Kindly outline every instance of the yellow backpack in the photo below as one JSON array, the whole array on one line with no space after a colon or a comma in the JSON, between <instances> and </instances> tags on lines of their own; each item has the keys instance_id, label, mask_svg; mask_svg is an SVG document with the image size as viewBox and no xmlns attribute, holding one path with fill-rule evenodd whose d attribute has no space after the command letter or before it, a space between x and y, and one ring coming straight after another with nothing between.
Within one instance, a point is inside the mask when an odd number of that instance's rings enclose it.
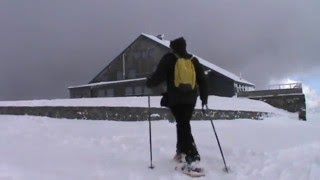
<instances>
[{"instance_id":1,"label":"yellow backpack","mask_svg":"<svg viewBox=\"0 0 320 180\"><path fill-rule=\"evenodd\" d=\"M175 65L174 76L174 83L176 87L185 92L186 91L194 90L196 85L196 74L194 65L192 61L193 56L189 59L178 57L178 58Z\"/></svg>"}]
</instances>

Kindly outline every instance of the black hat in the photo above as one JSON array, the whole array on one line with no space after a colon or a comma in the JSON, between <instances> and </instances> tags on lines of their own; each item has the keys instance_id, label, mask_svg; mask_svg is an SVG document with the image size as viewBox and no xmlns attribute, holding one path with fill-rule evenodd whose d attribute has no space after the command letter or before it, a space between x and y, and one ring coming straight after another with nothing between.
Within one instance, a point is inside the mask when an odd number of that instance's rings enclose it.
<instances>
[{"instance_id":1,"label":"black hat","mask_svg":"<svg viewBox=\"0 0 320 180\"><path fill-rule=\"evenodd\" d=\"M184 38L183 37L179 37L181 38L178 38L174 40L170 41L170 48L174 50L174 52L181 56L185 55L186 53L187 55L186 46L186 42Z\"/></svg>"},{"instance_id":2,"label":"black hat","mask_svg":"<svg viewBox=\"0 0 320 180\"><path fill-rule=\"evenodd\" d=\"M186 48L186 42L184 38L182 37L180 37L174 40L170 41L170 48L175 49Z\"/></svg>"}]
</instances>

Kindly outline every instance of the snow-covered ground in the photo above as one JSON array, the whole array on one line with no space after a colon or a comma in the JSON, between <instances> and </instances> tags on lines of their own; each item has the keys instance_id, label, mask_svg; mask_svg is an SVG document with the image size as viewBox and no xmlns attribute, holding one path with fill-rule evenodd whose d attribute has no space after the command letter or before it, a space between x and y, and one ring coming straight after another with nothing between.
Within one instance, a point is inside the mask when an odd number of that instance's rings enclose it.
<instances>
[{"instance_id":1,"label":"snow-covered ground","mask_svg":"<svg viewBox=\"0 0 320 180\"><path fill-rule=\"evenodd\" d=\"M119 107L148 107L148 97L128 97L124 98L120 97L110 97L108 98L90 98L68 99L39 100L13 101L0 101L0 106L27 106L31 107L42 106L96 106ZM288 114L283 110L278 109L266 103L261 101L244 98L230 98L215 96L209 96L208 105L210 109L221 110L242 110L264 112L271 112L277 114ZM150 99L150 107L160 107L160 101L161 97L157 96L152 96ZM199 98L197 102L196 108L201 108L201 101Z\"/></svg>"},{"instance_id":2,"label":"snow-covered ground","mask_svg":"<svg viewBox=\"0 0 320 180\"><path fill-rule=\"evenodd\" d=\"M45 117L0 115L0 180L104 180L108 179L131 180L149 180L153 179L166 180L172 179L176 180L189 178L175 171L172 159L175 151L176 136L174 123L170 123L166 120L152 122L153 164L156 169L149 169L150 162L149 145L149 125L147 121L133 122L98 121L58 119ZM251 120L247 119L230 121L224 120L218 120L214 122L226 159L227 165L231 167L231 172L227 174L221 170L224 166L210 121L192 121L192 128L195 140L202 158L202 163L206 170L206 176L201 179L255 180L259 179L268 180L318 180L320 176L320 113L308 114L308 121L299 121L293 114L283 113L261 120ZM252 105L244 103L240 107L247 110ZM266 105L260 104L260 108Z\"/></svg>"}]
</instances>

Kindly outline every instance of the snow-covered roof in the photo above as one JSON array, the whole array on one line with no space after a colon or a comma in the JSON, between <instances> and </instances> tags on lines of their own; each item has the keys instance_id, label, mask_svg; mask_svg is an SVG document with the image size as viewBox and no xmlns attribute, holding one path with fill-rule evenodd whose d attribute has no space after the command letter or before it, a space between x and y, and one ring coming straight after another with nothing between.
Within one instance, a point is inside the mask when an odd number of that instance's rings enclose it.
<instances>
[{"instance_id":1,"label":"snow-covered roof","mask_svg":"<svg viewBox=\"0 0 320 180\"><path fill-rule=\"evenodd\" d=\"M199 61L201 64L223 75L230 78L231 79L237 82L248 84L254 86L254 84L232 73L204 59L199 57L199 56L194 55ZM170 48L170 41L166 40L162 40L152 35L148 35L148 34L143 33L140 35L142 35L165 46L169 48Z\"/></svg>"},{"instance_id":2,"label":"snow-covered roof","mask_svg":"<svg viewBox=\"0 0 320 180\"><path fill-rule=\"evenodd\" d=\"M149 38L150 39L159 43L169 48L170 48L170 41L166 40L162 40L157 37L153 36L154 35L149 35L144 33L140 34L142 35Z\"/></svg>"},{"instance_id":3,"label":"snow-covered roof","mask_svg":"<svg viewBox=\"0 0 320 180\"><path fill-rule=\"evenodd\" d=\"M86 87L99 86L109 84L121 83L126 82L139 81L147 79L145 78L137 78L135 79L128 79L124 80L112 81L105 81L96 83L84 84L86 85L72 86L68 87L68 89L77 88L82 88Z\"/></svg>"},{"instance_id":4,"label":"snow-covered roof","mask_svg":"<svg viewBox=\"0 0 320 180\"><path fill-rule=\"evenodd\" d=\"M239 82L252 85L253 86L255 85L230 72L218 66L203 59L197 56L195 56L199 61L201 64L215 71L220 73L221 74L230 78L237 82Z\"/></svg>"}]
</instances>

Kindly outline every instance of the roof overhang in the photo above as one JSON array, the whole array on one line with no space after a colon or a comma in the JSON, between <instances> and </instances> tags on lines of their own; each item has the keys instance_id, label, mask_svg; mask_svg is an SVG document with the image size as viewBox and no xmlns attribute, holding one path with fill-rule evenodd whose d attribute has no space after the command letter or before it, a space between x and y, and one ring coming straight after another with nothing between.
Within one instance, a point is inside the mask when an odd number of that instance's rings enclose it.
<instances>
[{"instance_id":1,"label":"roof overhang","mask_svg":"<svg viewBox=\"0 0 320 180\"><path fill-rule=\"evenodd\" d=\"M110 81L105 81L96 83L84 84L86 85L72 86L68 87L68 89L82 88L86 88L100 86L111 84L122 83L129 82L133 82L146 80L146 78L138 78L134 79L128 79L124 80Z\"/></svg>"}]
</instances>

